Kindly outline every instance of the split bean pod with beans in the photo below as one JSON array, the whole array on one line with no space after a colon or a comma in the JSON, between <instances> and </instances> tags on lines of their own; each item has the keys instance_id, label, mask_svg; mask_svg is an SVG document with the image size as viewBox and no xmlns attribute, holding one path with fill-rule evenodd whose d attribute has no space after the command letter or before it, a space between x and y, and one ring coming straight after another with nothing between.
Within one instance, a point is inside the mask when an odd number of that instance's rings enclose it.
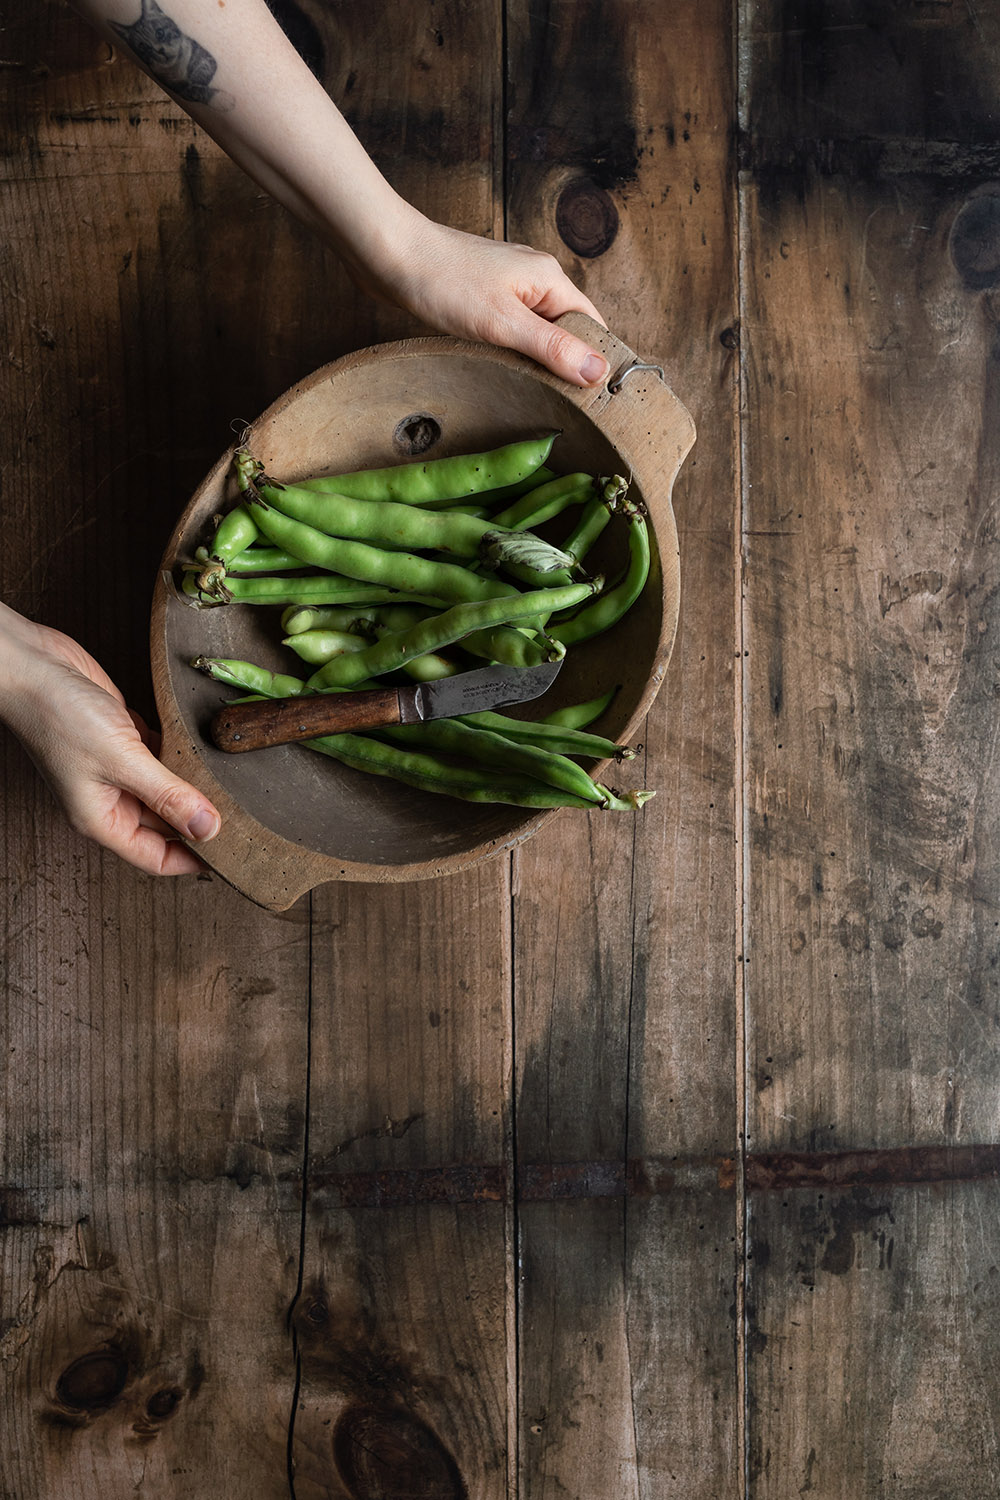
<instances>
[{"instance_id":1,"label":"split bean pod with beans","mask_svg":"<svg viewBox=\"0 0 1000 1500\"><path fill-rule=\"evenodd\" d=\"M366 688L404 680L434 680L491 662L518 668L561 659L568 651L617 624L644 592L650 571L649 528L623 477L561 472L550 466L554 432L477 453L287 481L269 473L245 443L233 455L238 499L184 567L182 591L196 607L259 605L281 611L276 633L294 670L275 673L253 662L200 656L191 664L246 697L283 697ZM635 811L653 792L612 790L591 773L602 762L631 760L635 752L588 730L613 698L614 684L593 682L595 697L539 719L489 712L311 740L305 745L357 769L465 800L541 808L564 806ZM605 531L619 538L618 570L606 579L584 571L589 551Z\"/></svg>"}]
</instances>

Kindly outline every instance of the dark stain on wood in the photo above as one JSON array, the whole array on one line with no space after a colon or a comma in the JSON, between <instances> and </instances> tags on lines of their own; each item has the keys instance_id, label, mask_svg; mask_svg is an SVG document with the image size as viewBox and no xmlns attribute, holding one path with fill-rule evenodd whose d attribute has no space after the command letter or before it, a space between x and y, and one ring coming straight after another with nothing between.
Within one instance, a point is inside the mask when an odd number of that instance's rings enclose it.
<instances>
[{"instance_id":1,"label":"dark stain on wood","mask_svg":"<svg viewBox=\"0 0 1000 1500\"><path fill-rule=\"evenodd\" d=\"M39 1223L39 1213L28 1192L15 1185L2 1185L0 1189L0 1231Z\"/></svg>"},{"instance_id":2,"label":"dark stain on wood","mask_svg":"<svg viewBox=\"0 0 1000 1500\"><path fill-rule=\"evenodd\" d=\"M352 1406L341 1414L333 1434L333 1448L336 1467L355 1500L466 1500L467 1490L453 1457L426 1423L407 1411L396 1407Z\"/></svg>"},{"instance_id":3,"label":"dark stain on wood","mask_svg":"<svg viewBox=\"0 0 1000 1500\"><path fill-rule=\"evenodd\" d=\"M867 1187L853 1187L849 1194L825 1202L823 1195L799 1205L799 1223L801 1239L796 1269L802 1285L814 1286L819 1272L841 1276L850 1271L855 1262L855 1242L858 1235L871 1234L873 1224L884 1219L893 1222L889 1202L874 1196Z\"/></svg>"},{"instance_id":4,"label":"dark stain on wood","mask_svg":"<svg viewBox=\"0 0 1000 1500\"><path fill-rule=\"evenodd\" d=\"M507 156L510 161L556 164L577 168L595 187L612 190L636 181L641 150L636 130L635 84L627 54L617 34L608 29L607 7L598 0L576 0L572 7L555 0L546 0L529 8L526 27L520 38L512 38L512 56L509 62Z\"/></svg>"},{"instance_id":5,"label":"dark stain on wood","mask_svg":"<svg viewBox=\"0 0 1000 1500\"><path fill-rule=\"evenodd\" d=\"M304 1369L315 1385L342 1392L360 1404L404 1403L422 1385L409 1360L378 1333L375 1294L360 1272L350 1294L335 1295L319 1277L310 1280L290 1317L296 1335Z\"/></svg>"},{"instance_id":6,"label":"dark stain on wood","mask_svg":"<svg viewBox=\"0 0 1000 1500\"><path fill-rule=\"evenodd\" d=\"M926 8L901 5L856 5L844 0L817 0L809 6L787 0L762 19L754 42L748 133L739 136L739 165L755 178L765 200L789 192L801 198L810 178L835 176L866 183L900 175L927 174L973 183L1000 171L1000 147L989 66L990 48L983 46L975 14L956 7L944 25L928 25Z\"/></svg>"}]
</instances>

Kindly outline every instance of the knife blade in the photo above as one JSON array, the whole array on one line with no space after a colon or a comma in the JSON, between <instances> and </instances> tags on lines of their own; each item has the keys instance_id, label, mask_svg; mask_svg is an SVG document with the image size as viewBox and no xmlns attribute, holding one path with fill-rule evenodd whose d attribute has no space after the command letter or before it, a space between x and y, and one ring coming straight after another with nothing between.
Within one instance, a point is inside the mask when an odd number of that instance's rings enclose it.
<instances>
[{"instance_id":1,"label":"knife blade","mask_svg":"<svg viewBox=\"0 0 1000 1500\"><path fill-rule=\"evenodd\" d=\"M462 715L503 707L537 698L556 680L563 659L529 668L495 666L464 672L432 682L337 693L323 693L234 704L217 712L210 725L211 739L219 749L233 754L339 733Z\"/></svg>"}]
</instances>

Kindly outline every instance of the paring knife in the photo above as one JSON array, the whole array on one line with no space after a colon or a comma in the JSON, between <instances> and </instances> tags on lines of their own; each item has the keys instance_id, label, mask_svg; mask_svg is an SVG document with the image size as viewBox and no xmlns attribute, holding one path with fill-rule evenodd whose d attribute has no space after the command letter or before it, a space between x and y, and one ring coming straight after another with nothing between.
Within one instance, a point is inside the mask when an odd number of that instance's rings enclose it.
<instances>
[{"instance_id":1,"label":"paring knife","mask_svg":"<svg viewBox=\"0 0 1000 1500\"><path fill-rule=\"evenodd\" d=\"M530 668L496 666L464 672L434 682L333 693L323 693L235 704L221 710L212 721L209 733L220 750L236 752L258 749L339 733L464 715L526 701L540 696L554 681L563 663L562 659Z\"/></svg>"}]
</instances>

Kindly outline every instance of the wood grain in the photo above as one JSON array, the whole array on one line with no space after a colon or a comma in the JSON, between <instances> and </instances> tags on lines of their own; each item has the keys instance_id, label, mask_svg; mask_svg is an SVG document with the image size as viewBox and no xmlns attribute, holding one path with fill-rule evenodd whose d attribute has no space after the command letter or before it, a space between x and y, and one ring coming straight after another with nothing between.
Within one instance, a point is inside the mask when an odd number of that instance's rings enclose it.
<instances>
[{"instance_id":1,"label":"wood grain","mask_svg":"<svg viewBox=\"0 0 1000 1500\"><path fill-rule=\"evenodd\" d=\"M496 1186L508 1153L509 1025L509 888L506 864L501 861L450 878L400 887L330 885L313 896L313 969L308 1177L301 1293L294 1316L302 1383L292 1445L297 1498L398 1492L413 1483L432 1500L449 1500L466 1492L491 1500L507 1494L507 1430L510 1375L509 1257L503 1189ZM502 224L498 123L501 16L499 6L417 5L405 8L354 3L332 9L324 24L335 29L338 75L330 81L357 132L400 192L427 213L473 232L493 232ZM339 305L340 332L356 348L414 329L353 300ZM462 1169L489 1167L485 1198L462 1184Z\"/></svg>"},{"instance_id":2,"label":"wood grain","mask_svg":"<svg viewBox=\"0 0 1000 1500\"><path fill-rule=\"evenodd\" d=\"M997 1493L997 1180L996 415L997 60L1000 6L703 5L601 2L301 4L281 13L399 191L436 218L551 249L633 347L662 365L693 411L700 437L675 492L684 587L674 658L633 767L659 794L635 822L555 819L513 859L415 887L334 886L280 916L255 910L219 881L150 882L79 840L14 742L3 738L4 1047L0 1183L0 1495L5 1500L79 1500L100 1495L366 1497L420 1485L423 1500L695 1497L983 1497ZM54 3L6 18L0 256L7 334L0 371L4 436L2 597L81 639L146 714L152 705L145 646L150 583L170 527L240 418L343 352L422 331L409 315L360 303L335 259L251 186L173 104Z\"/></svg>"},{"instance_id":3,"label":"wood grain","mask_svg":"<svg viewBox=\"0 0 1000 1500\"><path fill-rule=\"evenodd\" d=\"M286 1495L285 1452L295 1370L284 1315L295 1289L304 1129L308 926L302 915L262 917L217 881L155 882L86 844L70 829L18 747L4 738L4 1128L2 1134L2 1450L0 1494L20 1500L176 1492L199 1498L246 1490ZM135 706L150 714L147 626L151 573L176 507L217 447L229 400L260 399L266 380L227 380L231 353L217 331L239 321L262 265L252 257L218 275L218 240L237 240L251 196L241 175L215 155L180 112L60 6L14 17L5 37L4 279L9 339L3 363L5 451L3 598L73 634L102 661Z\"/></svg>"},{"instance_id":4,"label":"wood grain","mask_svg":"<svg viewBox=\"0 0 1000 1500\"><path fill-rule=\"evenodd\" d=\"M681 548L681 625L665 684L638 738L645 750L633 773L659 793L632 825L601 818L558 821L518 852L514 930L517 1079L516 1146L520 1187L520 1473L524 1496L728 1496L738 1492L737 1409L733 1330L736 1206L731 1173L724 1187L706 1159L734 1151L735 1073L732 682L734 333L733 168L726 129L730 34L726 8L673 6L669 28L655 5L511 5L509 235L551 250L641 357L661 364L695 416L700 435L674 492ZM674 1189L651 1159L685 1162ZM525 1186L547 1171L554 1184L546 1196Z\"/></svg>"},{"instance_id":5,"label":"wood grain","mask_svg":"<svg viewBox=\"0 0 1000 1500\"><path fill-rule=\"evenodd\" d=\"M751 1489L763 1498L805 1489L818 1496L992 1494L1000 1476L993 1419L998 1397L995 1326L979 1301L990 1274L997 1205L995 1172L960 1180L997 1138L997 830L995 697L997 443L993 271L997 10L901 9L885 28L865 18L843 27L838 7L818 7L804 28L770 4L746 9L742 228L747 397L744 551L746 626L748 1145L817 1185L751 1187L748 1291ZM936 1161L943 1178L930 1187L920 1177ZM825 1186L817 1174L836 1162L836 1180Z\"/></svg>"}]
</instances>

